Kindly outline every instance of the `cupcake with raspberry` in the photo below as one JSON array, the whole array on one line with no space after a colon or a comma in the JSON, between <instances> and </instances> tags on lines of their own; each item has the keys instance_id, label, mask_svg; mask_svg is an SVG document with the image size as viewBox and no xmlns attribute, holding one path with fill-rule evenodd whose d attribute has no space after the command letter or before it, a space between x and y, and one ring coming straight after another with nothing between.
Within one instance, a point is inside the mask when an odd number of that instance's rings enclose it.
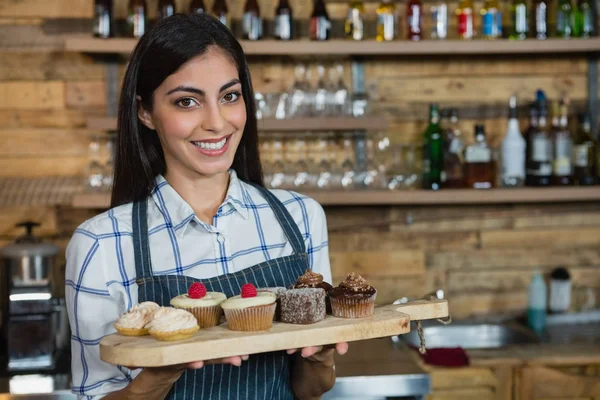
<instances>
[{"instance_id":1,"label":"cupcake with raspberry","mask_svg":"<svg viewBox=\"0 0 600 400\"><path fill-rule=\"evenodd\" d=\"M241 294L227 299L221 305L224 311L227 323L229 329L237 331L259 331L271 328L276 308L276 295L269 291L264 291L258 292L255 286L251 284L244 284L241 289Z\"/></svg>"},{"instance_id":2,"label":"cupcake with raspberry","mask_svg":"<svg viewBox=\"0 0 600 400\"><path fill-rule=\"evenodd\" d=\"M331 291L329 296L331 301L332 311L333 316L343 318L361 318L368 317L373 315L375 301L377 293L377 290L368 284L366 280L356 273L350 273L340 284Z\"/></svg>"},{"instance_id":3,"label":"cupcake with raspberry","mask_svg":"<svg viewBox=\"0 0 600 400\"><path fill-rule=\"evenodd\" d=\"M218 292L207 292L206 288L201 282L195 282L188 288L188 293L177 296L170 300L170 304L175 308L185 310L193 314L196 318L200 328L206 328L215 326L219 324L223 313L221 305L226 299L225 294Z\"/></svg>"}]
</instances>

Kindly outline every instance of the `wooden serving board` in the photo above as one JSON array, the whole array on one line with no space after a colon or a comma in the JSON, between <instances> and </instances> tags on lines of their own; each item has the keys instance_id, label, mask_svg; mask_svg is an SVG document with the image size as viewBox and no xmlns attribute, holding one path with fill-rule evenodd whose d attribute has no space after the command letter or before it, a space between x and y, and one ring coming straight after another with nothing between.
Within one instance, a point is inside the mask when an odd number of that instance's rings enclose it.
<instances>
[{"instance_id":1,"label":"wooden serving board","mask_svg":"<svg viewBox=\"0 0 600 400\"><path fill-rule=\"evenodd\" d=\"M254 332L240 332L229 330L225 323L213 328L201 329L191 339L169 342L156 340L150 336L132 337L115 334L105 336L100 343L100 353L102 360L113 364L134 367L154 367L184 363L201 360L208 360L237 355L252 354L297 348L393 336L410 332L410 321L448 317L448 305L446 299L433 301L417 301L402 305L389 305L376 307L373 317L358 319L345 319L327 316L325 320L312 325L299 325L275 322L272 328L266 331Z\"/></svg>"}]
</instances>

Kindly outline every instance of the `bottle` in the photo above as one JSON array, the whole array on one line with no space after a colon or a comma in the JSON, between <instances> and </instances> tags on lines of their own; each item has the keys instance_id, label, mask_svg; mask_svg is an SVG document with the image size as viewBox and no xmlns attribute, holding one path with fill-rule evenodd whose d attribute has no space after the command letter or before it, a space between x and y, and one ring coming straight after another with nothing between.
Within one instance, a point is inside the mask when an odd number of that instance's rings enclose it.
<instances>
[{"instance_id":1,"label":"bottle","mask_svg":"<svg viewBox=\"0 0 600 400\"><path fill-rule=\"evenodd\" d=\"M474 8L472 0L460 0L456 13L458 18L458 37L461 39L472 39L474 36Z\"/></svg>"},{"instance_id":2,"label":"bottle","mask_svg":"<svg viewBox=\"0 0 600 400\"><path fill-rule=\"evenodd\" d=\"M574 22L574 36L582 38L589 38L594 36L594 14L592 2L589 0L579 0L575 11Z\"/></svg>"},{"instance_id":3,"label":"bottle","mask_svg":"<svg viewBox=\"0 0 600 400\"><path fill-rule=\"evenodd\" d=\"M158 11L158 18L161 19L171 16L175 14L175 5L174 0L159 0Z\"/></svg>"},{"instance_id":4,"label":"bottle","mask_svg":"<svg viewBox=\"0 0 600 400\"><path fill-rule=\"evenodd\" d=\"M552 169L552 143L547 124L547 109L545 97L541 91L538 91L537 109L538 115L538 120L537 127L529 132L527 140L527 157L526 186L549 186L551 181Z\"/></svg>"},{"instance_id":5,"label":"bottle","mask_svg":"<svg viewBox=\"0 0 600 400\"><path fill-rule=\"evenodd\" d=\"M203 0L192 0L191 4L190 5L190 14L200 14L205 12L206 10L205 5Z\"/></svg>"},{"instance_id":6,"label":"bottle","mask_svg":"<svg viewBox=\"0 0 600 400\"><path fill-rule=\"evenodd\" d=\"M278 6L275 11L275 38L279 40L289 40L293 39L294 30L293 23L293 15L291 7L288 0L279 0Z\"/></svg>"},{"instance_id":7,"label":"bottle","mask_svg":"<svg viewBox=\"0 0 600 400\"><path fill-rule=\"evenodd\" d=\"M582 113L579 118L579 127L575 142L573 149L574 179L576 185L594 185L595 177L594 178L595 170L596 143L592 135L590 119L588 113Z\"/></svg>"},{"instance_id":8,"label":"bottle","mask_svg":"<svg viewBox=\"0 0 600 400\"><path fill-rule=\"evenodd\" d=\"M569 271L563 267L558 267L551 272L550 288L549 311L554 314L567 312L569 309L571 301L571 292L572 286Z\"/></svg>"},{"instance_id":9,"label":"bottle","mask_svg":"<svg viewBox=\"0 0 600 400\"><path fill-rule=\"evenodd\" d=\"M422 36L422 5L421 0L408 0L407 5L407 11L406 15L407 19L407 38L410 40L417 41L421 40Z\"/></svg>"},{"instance_id":10,"label":"bottle","mask_svg":"<svg viewBox=\"0 0 600 400\"><path fill-rule=\"evenodd\" d=\"M329 40L330 36L331 25L331 21L327 12L324 0L315 0L311 17L310 22L310 39L320 41Z\"/></svg>"},{"instance_id":11,"label":"bottle","mask_svg":"<svg viewBox=\"0 0 600 400\"><path fill-rule=\"evenodd\" d=\"M395 39L396 35L396 16L395 7L391 0L383 0L379 6L376 11L377 15L377 29L376 40L380 42L385 41L391 41Z\"/></svg>"},{"instance_id":12,"label":"bottle","mask_svg":"<svg viewBox=\"0 0 600 400\"><path fill-rule=\"evenodd\" d=\"M510 8L511 14L511 32L509 38L513 40L522 40L527 39L528 27L527 5L525 0L513 0Z\"/></svg>"},{"instance_id":13,"label":"bottle","mask_svg":"<svg viewBox=\"0 0 600 400\"><path fill-rule=\"evenodd\" d=\"M136 38L141 38L146 31L148 27L147 23L148 21L146 0L130 0L128 8L127 27L127 35Z\"/></svg>"},{"instance_id":14,"label":"bottle","mask_svg":"<svg viewBox=\"0 0 600 400\"><path fill-rule=\"evenodd\" d=\"M95 37L104 38L109 38L114 36L114 30L113 19L112 15L113 4L112 0L96 0L94 8L94 19L93 32Z\"/></svg>"},{"instance_id":15,"label":"bottle","mask_svg":"<svg viewBox=\"0 0 600 400\"><path fill-rule=\"evenodd\" d=\"M560 106L559 123L558 129L554 132L553 139L553 169L552 184L561 186L570 185L572 184L572 165L571 161L572 151L572 139L568 124L568 99L563 99Z\"/></svg>"},{"instance_id":16,"label":"bottle","mask_svg":"<svg viewBox=\"0 0 600 400\"><path fill-rule=\"evenodd\" d=\"M557 37L562 38L569 38L573 36L573 12L572 7L571 0L558 0L558 3L556 15L556 31Z\"/></svg>"},{"instance_id":17,"label":"bottle","mask_svg":"<svg viewBox=\"0 0 600 400\"><path fill-rule=\"evenodd\" d=\"M548 28L548 0L534 0L532 10L532 23L531 23L533 34L536 39L543 40L547 39L549 35Z\"/></svg>"},{"instance_id":18,"label":"bottle","mask_svg":"<svg viewBox=\"0 0 600 400\"><path fill-rule=\"evenodd\" d=\"M529 105L529 124L528 128L525 132L524 137L527 143L529 139L527 139L531 136L532 132L536 131L538 127L538 123L539 119L537 103L535 102L534 102ZM526 161L527 159L527 152L526 154Z\"/></svg>"},{"instance_id":19,"label":"bottle","mask_svg":"<svg viewBox=\"0 0 600 400\"><path fill-rule=\"evenodd\" d=\"M489 189L494 187L495 179L495 167L492 157L492 153L487 143L485 136L484 126L478 123L475 127L475 142L465 148L465 181L467 187L477 189Z\"/></svg>"},{"instance_id":20,"label":"bottle","mask_svg":"<svg viewBox=\"0 0 600 400\"><path fill-rule=\"evenodd\" d=\"M448 31L448 8L447 4L445 0L440 0L430 8L432 19L432 24L431 39L446 39Z\"/></svg>"},{"instance_id":21,"label":"bottle","mask_svg":"<svg viewBox=\"0 0 600 400\"><path fill-rule=\"evenodd\" d=\"M262 24L263 24L258 3L257 0L247 0L244 9L243 17L242 21L243 29L243 35L244 39L249 40L259 40L262 38L263 28Z\"/></svg>"},{"instance_id":22,"label":"bottle","mask_svg":"<svg viewBox=\"0 0 600 400\"><path fill-rule=\"evenodd\" d=\"M536 270L533 276L528 289L528 300L527 321L529 328L539 335L544 331L546 326L547 304L547 286L539 270Z\"/></svg>"},{"instance_id":23,"label":"bottle","mask_svg":"<svg viewBox=\"0 0 600 400\"><path fill-rule=\"evenodd\" d=\"M464 145L462 135L458 125L458 111L454 108L449 111L449 121L443 124L444 132L444 171L443 188L463 188L465 184L464 177L464 172L463 157Z\"/></svg>"},{"instance_id":24,"label":"bottle","mask_svg":"<svg viewBox=\"0 0 600 400\"><path fill-rule=\"evenodd\" d=\"M349 4L348 14L345 23L345 33L346 37L350 39L359 41L363 39L364 29L364 19L363 21L364 5L362 0L351 0Z\"/></svg>"},{"instance_id":25,"label":"bottle","mask_svg":"<svg viewBox=\"0 0 600 400\"><path fill-rule=\"evenodd\" d=\"M422 153L423 159L423 189L437 190L440 189L443 169L443 159L444 143L441 128L439 122L440 117L439 112L439 106L436 104L430 104L429 123L423 135L423 149Z\"/></svg>"},{"instance_id":26,"label":"bottle","mask_svg":"<svg viewBox=\"0 0 600 400\"><path fill-rule=\"evenodd\" d=\"M519 127L519 123L517 115L517 105L516 96L511 96L509 103L509 119L506 134L502 142L501 149L502 169L501 182L503 187L519 187L523 186L525 179L525 164L526 142L521 133Z\"/></svg>"},{"instance_id":27,"label":"bottle","mask_svg":"<svg viewBox=\"0 0 600 400\"><path fill-rule=\"evenodd\" d=\"M213 4L211 12L213 16L219 20L222 24L230 28L230 23L227 2L226 4L226 0L215 0Z\"/></svg>"},{"instance_id":28,"label":"bottle","mask_svg":"<svg viewBox=\"0 0 600 400\"><path fill-rule=\"evenodd\" d=\"M484 5L480 12L482 17L482 37L486 39L496 39L501 37L501 16L497 0L485 0Z\"/></svg>"}]
</instances>

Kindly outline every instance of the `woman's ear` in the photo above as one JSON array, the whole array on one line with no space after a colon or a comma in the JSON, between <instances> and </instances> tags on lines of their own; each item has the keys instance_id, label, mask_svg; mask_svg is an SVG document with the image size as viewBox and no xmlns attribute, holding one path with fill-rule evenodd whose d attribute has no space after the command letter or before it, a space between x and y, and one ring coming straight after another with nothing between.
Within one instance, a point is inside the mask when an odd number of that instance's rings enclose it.
<instances>
[{"instance_id":1,"label":"woman's ear","mask_svg":"<svg viewBox=\"0 0 600 400\"><path fill-rule=\"evenodd\" d=\"M137 105L138 113L138 118L142 123L144 125L150 129L155 131L155 127L152 121L151 115L150 112L145 109L142 104L141 98L140 96L136 96Z\"/></svg>"}]
</instances>

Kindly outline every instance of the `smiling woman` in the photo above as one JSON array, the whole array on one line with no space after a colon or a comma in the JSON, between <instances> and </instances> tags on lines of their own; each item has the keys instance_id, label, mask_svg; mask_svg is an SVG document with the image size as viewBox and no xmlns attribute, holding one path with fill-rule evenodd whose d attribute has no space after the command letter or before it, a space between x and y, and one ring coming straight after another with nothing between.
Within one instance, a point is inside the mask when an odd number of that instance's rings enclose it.
<instances>
[{"instance_id":1,"label":"smiling woman","mask_svg":"<svg viewBox=\"0 0 600 400\"><path fill-rule=\"evenodd\" d=\"M66 288L67 303L73 335L73 391L82 398L131 399L234 399L317 399L334 385L333 348L310 347L279 352L237 356L219 360L204 360L199 353L197 362L167 367L142 369L107 364L100 360L98 344L103 336L115 332L114 321L138 303L150 301L166 307L173 298L186 293L192 284L202 283L207 290L231 297L238 294L244 284L251 283L258 287L290 287L307 268L320 273L325 281L331 282L325 215L320 205L308 197L282 190L267 191L262 184L253 92L247 62L240 45L226 27L209 15L177 15L161 20L139 41L128 66L121 94L112 209L84 223L76 231L67 249L67 282L78 282ZM347 343L339 343L336 347L339 354L347 351Z\"/></svg>"}]
</instances>

